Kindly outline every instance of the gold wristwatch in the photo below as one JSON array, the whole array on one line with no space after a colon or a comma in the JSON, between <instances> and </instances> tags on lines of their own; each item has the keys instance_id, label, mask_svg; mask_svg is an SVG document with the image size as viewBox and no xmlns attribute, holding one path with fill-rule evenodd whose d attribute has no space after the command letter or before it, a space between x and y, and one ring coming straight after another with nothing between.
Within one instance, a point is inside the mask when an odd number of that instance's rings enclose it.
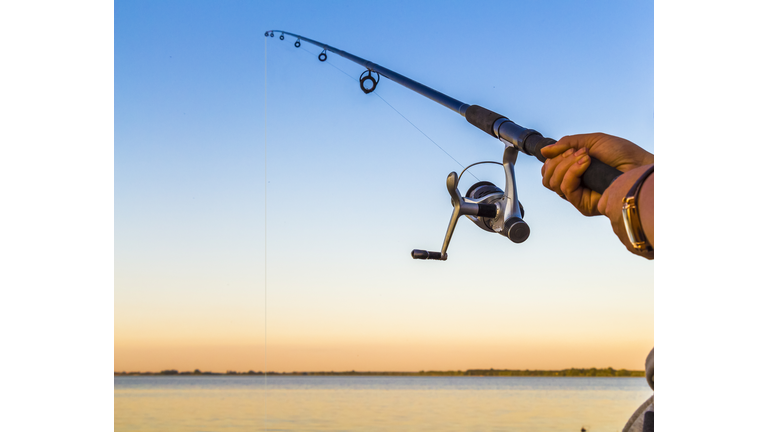
<instances>
[{"instance_id":1,"label":"gold wristwatch","mask_svg":"<svg viewBox=\"0 0 768 432\"><path fill-rule=\"evenodd\" d=\"M652 164L649 169L639 177L630 189L627 194L623 199L622 214L625 227L628 237L634 249L638 252L644 252L654 250L648 242L641 224L637 204L637 197L640 187L644 182L654 171L654 167Z\"/></svg>"}]
</instances>

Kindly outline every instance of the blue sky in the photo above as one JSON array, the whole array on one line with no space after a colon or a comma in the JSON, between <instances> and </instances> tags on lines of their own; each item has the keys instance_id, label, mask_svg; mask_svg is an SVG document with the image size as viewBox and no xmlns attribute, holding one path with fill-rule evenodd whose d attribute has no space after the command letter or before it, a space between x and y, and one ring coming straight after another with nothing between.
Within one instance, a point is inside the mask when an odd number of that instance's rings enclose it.
<instances>
[{"instance_id":1,"label":"blue sky","mask_svg":"<svg viewBox=\"0 0 768 432\"><path fill-rule=\"evenodd\" d=\"M611 366L638 368L653 342L653 264L627 254L604 218L586 218L541 185L540 162L522 155L517 164L518 191L532 232L528 241L519 245L460 220L445 262L412 261L408 252L415 248L440 249L452 206L444 184L448 173L462 168L376 96L362 94L355 79L364 68L332 54L325 64L317 60L318 48L306 43L296 50L293 39L263 38L264 30L281 29L319 40L389 68L465 102L482 105L553 138L575 133L604 132L624 137L653 152L653 10L651 2L544 2L429 3L313 2L184 2L119 2L115 4L115 305L116 369L124 346L144 350L172 345L263 345L265 265L265 126L267 151L267 321L269 340L277 346L387 344L406 341L417 343L482 343L520 348L520 355L486 353L454 363L431 358L410 368ZM464 166L480 160L501 160L502 146L455 113L383 78L376 92ZM572 339L601 348L594 358L578 358L578 347L563 348L558 361L545 361L541 345L564 347ZM503 171L496 165L472 168L473 175L503 187ZM340 362L337 368L387 368L386 364ZM275 366L310 368L314 365L277 359ZM610 350L617 338L637 342ZM459 188L463 192L476 180L466 175Z\"/></svg>"}]
</instances>

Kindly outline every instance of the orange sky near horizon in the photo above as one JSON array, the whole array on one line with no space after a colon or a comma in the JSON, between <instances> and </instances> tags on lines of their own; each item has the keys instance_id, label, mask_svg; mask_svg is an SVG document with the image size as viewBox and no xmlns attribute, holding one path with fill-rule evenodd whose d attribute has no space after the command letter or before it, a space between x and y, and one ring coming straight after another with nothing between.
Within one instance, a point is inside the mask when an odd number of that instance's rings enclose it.
<instances>
[{"instance_id":1,"label":"orange sky near horizon","mask_svg":"<svg viewBox=\"0 0 768 432\"><path fill-rule=\"evenodd\" d=\"M382 371L455 370L478 368L513 369L561 369L573 367L607 367L642 370L646 354L653 346L653 291L647 288L653 281L641 278L618 295L610 285L593 292L592 301L584 301L579 285L557 290L540 286L530 286L527 290L498 292L493 300L473 296L460 287L411 290L407 301L392 288L389 296L375 289L358 292L359 299L352 298L337 286L332 293L306 291L299 298L289 286L273 283L267 310L267 370L278 372L335 370ZM255 290L235 301L226 297L198 298L192 290L184 297L156 297L142 305L116 297L114 371L204 370L217 372L264 370L264 294ZM628 293L634 293L632 302L625 302ZM434 296L441 289L444 297Z\"/></svg>"},{"instance_id":2,"label":"orange sky near horizon","mask_svg":"<svg viewBox=\"0 0 768 432\"><path fill-rule=\"evenodd\" d=\"M519 342L508 340L495 344L456 341L452 343L391 343L377 344L367 343L301 344L280 344L268 345L266 370L277 372L312 371L394 371L496 369L527 369L556 370L569 368L612 367L616 369L643 370L645 357L653 346L653 339L644 340L616 340L609 344L585 340L555 341L545 344L529 341ZM156 372L168 369L187 371L198 369L203 371L222 372L229 370L244 372L251 370L263 372L264 354L263 344L246 344L240 345L198 345L133 346L116 344L115 349L115 372L149 371Z\"/></svg>"},{"instance_id":3,"label":"orange sky near horizon","mask_svg":"<svg viewBox=\"0 0 768 432\"><path fill-rule=\"evenodd\" d=\"M639 297L635 302L619 309L614 302L596 300L574 309L568 295L562 294L560 299L535 295L532 289L528 296L518 296L522 303L517 305L502 296L495 303L473 298L462 302L426 300L432 308L413 297L413 301L396 306L383 300L371 308L331 301L314 303L311 309L306 303L282 301L280 293L274 293L269 312L267 339L267 370L279 372L336 370L381 371L458 370L477 368L514 369L562 369L572 367L609 367L639 370L643 368L645 357L653 345L653 310L650 296ZM175 308L155 302L157 309L117 307L115 333L115 371L159 371L165 369L223 371L264 370L264 326L263 303L253 297L223 308L210 301L204 305L197 299L187 300L196 306L177 299Z\"/></svg>"},{"instance_id":4,"label":"orange sky near horizon","mask_svg":"<svg viewBox=\"0 0 768 432\"><path fill-rule=\"evenodd\" d=\"M617 277L609 270L555 286L534 274L518 280L521 286L495 291L490 299L471 290L459 277L430 268L435 283L427 285L411 284L389 285L364 276L342 283L349 274L283 273L270 282L267 307L267 370L276 372L342 370L379 371L460 370L475 368L516 369L561 369L573 367L608 367L640 370L653 344L653 273L646 271L618 289L612 281ZM264 370L265 314L264 292L253 279L231 280L229 288L240 295L215 295L215 284L209 281L196 282L180 275L174 282L166 278L138 280L118 278L115 305L114 371L206 370L214 372ZM646 262L645 270L652 270L652 263ZM298 277L305 283L291 282Z\"/></svg>"}]
</instances>

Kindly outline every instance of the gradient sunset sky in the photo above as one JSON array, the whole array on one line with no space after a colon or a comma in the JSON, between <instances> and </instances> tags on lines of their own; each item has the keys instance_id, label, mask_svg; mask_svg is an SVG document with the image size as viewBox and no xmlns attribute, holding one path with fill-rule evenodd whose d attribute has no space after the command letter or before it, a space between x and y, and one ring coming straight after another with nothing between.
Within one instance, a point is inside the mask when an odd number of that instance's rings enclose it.
<instances>
[{"instance_id":1,"label":"gradient sunset sky","mask_svg":"<svg viewBox=\"0 0 768 432\"><path fill-rule=\"evenodd\" d=\"M389 68L465 102L482 105L551 137L599 131L626 138L654 152L653 2L440 2L277 2L132 1L115 4L115 371L160 370L449 370L475 368L554 369L573 367L643 368L645 357L654 344L653 263L629 254L616 239L606 218L586 218L541 185L540 162L521 154L517 164L518 191L532 233L528 241L518 245L460 219L446 262L416 261L408 255L413 248L439 250L452 209L444 181L449 172L463 169L380 99L385 99L464 166L483 160L501 161L502 145L449 110L383 78L375 94L363 95L356 80L364 68L330 53L326 63L317 61L318 48L306 43L296 50L293 39L263 38L264 30L281 29L319 40ZM503 170L494 164L471 169L473 175L503 187ZM465 174L459 189L463 192L476 180ZM265 135L267 188L265 218Z\"/></svg>"}]
</instances>

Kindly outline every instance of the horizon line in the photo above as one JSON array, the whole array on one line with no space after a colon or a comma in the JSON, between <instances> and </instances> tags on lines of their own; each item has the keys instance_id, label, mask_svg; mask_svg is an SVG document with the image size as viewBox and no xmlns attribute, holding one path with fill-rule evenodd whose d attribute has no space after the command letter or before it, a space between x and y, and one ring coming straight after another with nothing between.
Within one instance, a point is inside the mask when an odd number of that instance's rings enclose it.
<instances>
[{"instance_id":1,"label":"horizon line","mask_svg":"<svg viewBox=\"0 0 768 432\"><path fill-rule=\"evenodd\" d=\"M358 371L354 370L340 371L293 371L289 372L261 371L252 371L242 372L229 370L222 372L202 371L198 369L191 371L179 371L175 369L169 369L158 372L142 371L114 371L114 375L126 376L137 375L192 375L196 376L207 375L247 375L251 376L256 375L260 376L269 375L389 375L414 376L436 375L455 376L486 376L490 375L507 376L644 376L645 370L612 369L612 367L602 368L575 368L544 370L536 369L497 369L491 368L485 369L449 370L444 371L436 370L406 371Z\"/></svg>"}]
</instances>

